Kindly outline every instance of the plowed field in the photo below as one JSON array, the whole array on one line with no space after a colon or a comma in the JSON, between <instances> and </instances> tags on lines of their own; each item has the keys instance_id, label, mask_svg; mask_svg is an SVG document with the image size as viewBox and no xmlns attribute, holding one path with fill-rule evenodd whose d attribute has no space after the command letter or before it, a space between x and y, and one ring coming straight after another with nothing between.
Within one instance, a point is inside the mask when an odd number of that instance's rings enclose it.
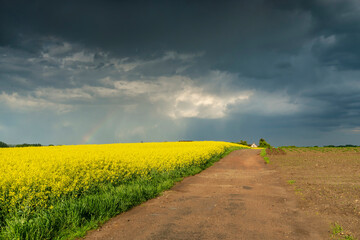
<instances>
[{"instance_id":1,"label":"plowed field","mask_svg":"<svg viewBox=\"0 0 360 240\"><path fill-rule=\"evenodd\" d=\"M300 208L309 213L314 213L327 221L330 227L336 223L343 228L343 231L335 235L333 239L346 239L345 237L350 235L356 238L360 239L360 148L317 148L297 148L285 149L285 155L281 152L274 152L268 151L271 166L281 173L282 182L287 185L288 189L294 192L298 199Z\"/></svg>"}]
</instances>

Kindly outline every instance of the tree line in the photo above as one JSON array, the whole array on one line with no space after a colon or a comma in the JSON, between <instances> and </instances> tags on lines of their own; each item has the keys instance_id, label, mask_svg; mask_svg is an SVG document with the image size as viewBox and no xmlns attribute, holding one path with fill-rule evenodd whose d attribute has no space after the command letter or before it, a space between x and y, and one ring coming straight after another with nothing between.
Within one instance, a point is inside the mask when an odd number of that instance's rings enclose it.
<instances>
[{"instance_id":1,"label":"tree line","mask_svg":"<svg viewBox=\"0 0 360 240\"><path fill-rule=\"evenodd\" d=\"M259 141L258 147L265 148L271 148L271 145L268 143L267 143L265 139L261 138ZM238 143L242 145L251 146L251 144L248 144L247 141L243 140L240 140Z\"/></svg>"},{"instance_id":2,"label":"tree line","mask_svg":"<svg viewBox=\"0 0 360 240\"><path fill-rule=\"evenodd\" d=\"M13 145L8 144L4 142L0 141L0 148L15 147L37 147L42 146L42 145L38 143L34 144L30 144L26 143Z\"/></svg>"}]
</instances>

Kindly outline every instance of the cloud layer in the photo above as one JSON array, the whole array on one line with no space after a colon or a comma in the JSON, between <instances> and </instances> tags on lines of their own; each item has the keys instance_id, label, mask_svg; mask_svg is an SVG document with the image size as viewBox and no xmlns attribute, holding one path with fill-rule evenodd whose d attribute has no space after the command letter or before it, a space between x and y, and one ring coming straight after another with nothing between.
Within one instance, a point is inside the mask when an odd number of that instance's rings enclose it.
<instances>
[{"instance_id":1,"label":"cloud layer","mask_svg":"<svg viewBox=\"0 0 360 240\"><path fill-rule=\"evenodd\" d=\"M1 22L6 24L0 25L0 135L5 142L16 143L23 141L62 144L149 141L173 141L181 139L237 141L244 138L254 142L263 136L275 145L360 144L359 128L360 116L360 48L358 44L360 29L360 4L354 0L339 1L307 0L293 2L272 0L273 1L226 1L222 3L194 1L190 2L147 1L79 1L37 2L33 4L20 1L2 2L0 8Z\"/></svg>"}]
</instances>

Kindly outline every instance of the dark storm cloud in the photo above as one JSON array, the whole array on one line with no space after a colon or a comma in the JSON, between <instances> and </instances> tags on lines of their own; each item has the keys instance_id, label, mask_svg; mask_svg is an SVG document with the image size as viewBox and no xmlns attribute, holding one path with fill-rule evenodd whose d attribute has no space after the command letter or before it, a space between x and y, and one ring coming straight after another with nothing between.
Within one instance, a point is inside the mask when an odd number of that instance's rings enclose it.
<instances>
[{"instance_id":1,"label":"dark storm cloud","mask_svg":"<svg viewBox=\"0 0 360 240\"><path fill-rule=\"evenodd\" d=\"M342 91L334 92L322 92L312 93L311 98L317 101L322 105L322 109L316 114L313 114L307 117L316 118L321 126L322 128L330 127L334 128L343 126L348 127L355 127L359 125L360 113L360 94L359 89L340 92Z\"/></svg>"},{"instance_id":2,"label":"dark storm cloud","mask_svg":"<svg viewBox=\"0 0 360 240\"><path fill-rule=\"evenodd\" d=\"M335 56L337 64L356 67L359 61L356 46L360 24L354 1L261 1L225 1L220 3L215 1L151 1L60 1L56 2L38 1L32 3L17 1L10 1L2 8L1 45L12 45L18 43L24 35L57 36L69 41L75 41L89 46L101 48L119 56L139 56L143 58L151 58L165 51L176 50L182 52L207 52L203 63L212 68L240 73L257 78L266 78L277 77L276 71L271 71L279 64L287 63L292 55L298 53L306 42L321 36L339 35L334 46L314 46L314 52L324 63L329 64ZM30 42L26 45L23 40L21 47L31 50L41 47L35 42Z\"/></svg>"},{"instance_id":3,"label":"dark storm cloud","mask_svg":"<svg viewBox=\"0 0 360 240\"><path fill-rule=\"evenodd\" d=\"M312 24L310 34L312 36L317 36L332 37L333 42L329 45L325 45L317 43L313 46L314 53L320 60L323 64L336 66L340 69L359 69L360 65L360 49L359 45L360 31L360 2L355 0L337 1L275 1L277 0L273 1L272 0L273 6L288 10L300 10L308 12L311 16L312 20Z\"/></svg>"},{"instance_id":4,"label":"dark storm cloud","mask_svg":"<svg viewBox=\"0 0 360 240\"><path fill-rule=\"evenodd\" d=\"M120 1L60 1L56 2L42 1L37 1L31 4L19 1L10 1L1 9L2 20L3 44L14 44L14 39L20 38L19 34L33 34L61 36L67 39L115 50L120 54L154 54L154 49L158 51L175 49L181 51L187 51L212 50L214 54L223 55L224 49L228 55L231 49L246 53L258 48L274 47L278 50L294 51L294 46L300 46L303 38L301 30L303 22L301 13L294 16L294 12L282 12L258 1L225 1L220 3L215 1ZM286 40L288 44L283 44Z\"/></svg>"},{"instance_id":5,"label":"dark storm cloud","mask_svg":"<svg viewBox=\"0 0 360 240\"><path fill-rule=\"evenodd\" d=\"M242 1L34 1L1 1L0 12L0 99L16 107L21 103L30 107L40 104L43 109L57 108L66 112L73 105L90 103L97 107L120 102L125 105L135 101L148 107L150 112L165 108L168 114L185 117L184 124L177 129L169 119L161 118L162 124L182 132L182 137L223 139L227 136L235 140L238 134L261 136L274 136L275 141L285 144L284 139L290 134L300 134L304 140L321 132L343 129L358 129L360 120L359 107L360 48L360 2L353 0L301 0L297 1L267 0ZM159 103L147 105L147 97L158 94L162 100L168 97L160 94L170 88L169 105ZM135 136L132 141L147 135L141 127L135 125L126 134ZM201 105L189 106L189 100L198 101L200 97L217 106L212 109ZM149 126L157 139L163 140L155 125L156 117ZM246 90L251 101L243 102L235 98ZM150 93L139 92L139 86L149 89ZM219 119L197 118L202 114ZM135 96L119 96L130 91ZM176 90L176 86L184 91L183 96ZM133 113L132 118L145 118ZM58 99L68 95L67 101ZM112 99L105 98L106 93L111 95ZM173 106L180 108L171 112ZM95 95L98 99L88 100ZM243 122L238 126L236 119Z\"/></svg>"},{"instance_id":6,"label":"dark storm cloud","mask_svg":"<svg viewBox=\"0 0 360 240\"><path fill-rule=\"evenodd\" d=\"M328 38L329 43L325 45L319 43L314 45L313 50L320 60L324 65L332 66L336 66L339 70L360 69L360 49L359 45L360 39L360 30L354 33L334 35Z\"/></svg>"}]
</instances>

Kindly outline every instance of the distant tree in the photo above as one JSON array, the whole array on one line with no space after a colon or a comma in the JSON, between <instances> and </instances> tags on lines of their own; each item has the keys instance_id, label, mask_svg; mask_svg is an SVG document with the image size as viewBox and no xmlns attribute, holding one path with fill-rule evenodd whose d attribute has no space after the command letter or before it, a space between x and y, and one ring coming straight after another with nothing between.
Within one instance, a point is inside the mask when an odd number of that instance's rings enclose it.
<instances>
[{"instance_id":1,"label":"distant tree","mask_svg":"<svg viewBox=\"0 0 360 240\"><path fill-rule=\"evenodd\" d=\"M247 141L243 140L239 140L241 141L239 143L243 145L248 146L248 145Z\"/></svg>"},{"instance_id":2,"label":"distant tree","mask_svg":"<svg viewBox=\"0 0 360 240\"><path fill-rule=\"evenodd\" d=\"M266 139L261 138L259 141L259 147L266 148L271 148L271 145L264 140Z\"/></svg>"},{"instance_id":3,"label":"distant tree","mask_svg":"<svg viewBox=\"0 0 360 240\"><path fill-rule=\"evenodd\" d=\"M0 141L0 148L5 148L10 147L4 142Z\"/></svg>"},{"instance_id":4,"label":"distant tree","mask_svg":"<svg viewBox=\"0 0 360 240\"><path fill-rule=\"evenodd\" d=\"M324 147L341 148L350 147L359 147L357 145L347 144L345 145L325 145Z\"/></svg>"},{"instance_id":5,"label":"distant tree","mask_svg":"<svg viewBox=\"0 0 360 240\"><path fill-rule=\"evenodd\" d=\"M345 147L357 147L357 145L347 144L346 143Z\"/></svg>"},{"instance_id":6,"label":"distant tree","mask_svg":"<svg viewBox=\"0 0 360 240\"><path fill-rule=\"evenodd\" d=\"M21 144L15 145L15 147L37 147L42 146L42 145L38 143L36 144L32 144L25 143Z\"/></svg>"}]
</instances>

